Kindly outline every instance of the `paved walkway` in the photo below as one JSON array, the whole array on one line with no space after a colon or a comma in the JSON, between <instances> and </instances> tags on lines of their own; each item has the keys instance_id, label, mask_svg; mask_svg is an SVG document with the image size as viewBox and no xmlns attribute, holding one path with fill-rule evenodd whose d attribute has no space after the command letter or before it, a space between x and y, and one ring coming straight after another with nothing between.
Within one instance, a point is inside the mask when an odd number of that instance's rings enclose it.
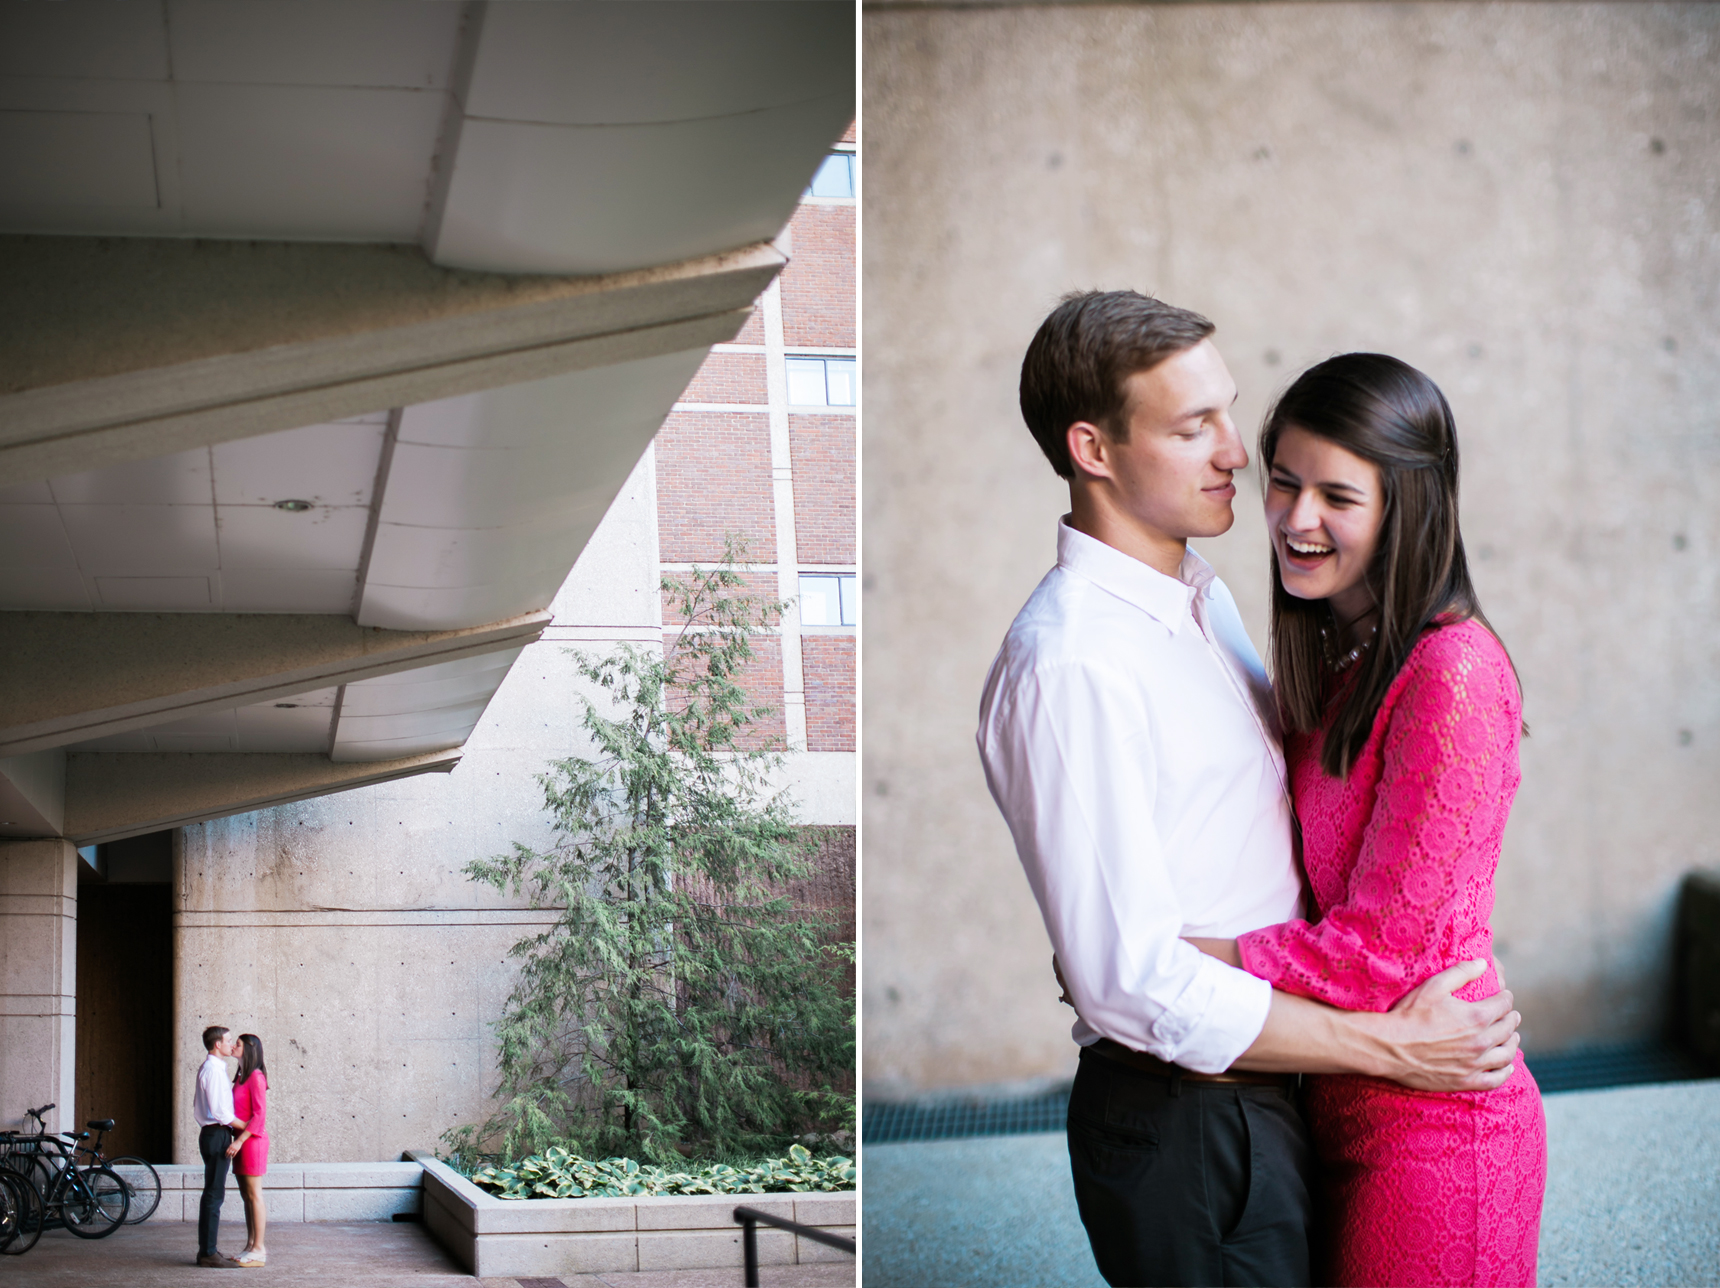
<instances>
[{"instance_id":1,"label":"paved walkway","mask_svg":"<svg viewBox=\"0 0 1720 1288\"><path fill-rule=\"evenodd\" d=\"M1549 1131L1549 1185L1543 1220L1537 1281L1544 1286L1720 1286L1720 1079L1698 1082L1558 1094L1545 1099ZM1102 1288L1073 1202L1063 1135L1051 1133L865 1147L862 1151L862 1230L865 1288L1036 1288Z\"/></svg>"},{"instance_id":2,"label":"paved walkway","mask_svg":"<svg viewBox=\"0 0 1720 1288\"><path fill-rule=\"evenodd\" d=\"M283 1224L269 1230L270 1264L263 1268L220 1272L194 1267L196 1232L192 1224L147 1222L96 1241L86 1241L59 1230L45 1232L35 1247L22 1257L0 1257L0 1281L8 1288L88 1287L93 1284L123 1285L127 1288L187 1288L191 1285L230 1283L255 1288L292 1285L307 1288L519 1288L520 1280L509 1278L478 1279L465 1273L419 1224L386 1222ZM566 1288L738 1288L744 1275L737 1269L616 1273L574 1276L565 1281ZM760 1268L764 1288L852 1288L856 1278L852 1264L821 1263ZM529 1280L530 1288L550 1288L551 1280ZM233 1252L243 1245L241 1230L226 1251Z\"/></svg>"}]
</instances>

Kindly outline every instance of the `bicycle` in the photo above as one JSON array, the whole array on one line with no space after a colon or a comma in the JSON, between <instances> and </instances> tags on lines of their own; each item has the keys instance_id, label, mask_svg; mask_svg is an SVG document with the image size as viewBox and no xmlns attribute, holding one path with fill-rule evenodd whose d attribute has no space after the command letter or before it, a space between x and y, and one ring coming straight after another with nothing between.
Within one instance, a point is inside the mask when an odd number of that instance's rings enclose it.
<instances>
[{"instance_id":1,"label":"bicycle","mask_svg":"<svg viewBox=\"0 0 1720 1288\"><path fill-rule=\"evenodd\" d=\"M40 1196L34 1185L8 1168L0 1167L0 1255L20 1255L29 1251L39 1239L44 1222Z\"/></svg>"},{"instance_id":2,"label":"bicycle","mask_svg":"<svg viewBox=\"0 0 1720 1288\"><path fill-rule=\"evenodd\" d=\"M89 1132L47 1134L44 1113L55 1107L52 1103L27 1111L27 1116L37 1119L37 1133L0 1133L0 1161L13 1173L24 1177L36 1190L41 1201L43 1227L52 1218L77 1237L92 1239L106 1237L124 1223L129 1210L130 1191L125 1181L104 1164L79 1167L74 1153L79 1143L89 1138Z\"/></svg>"},{"instance_id":3,"label":"bicycle","mask_svg":"<svg viewBox=\"0 0 1720 1288\"><path fill-rule=\"evenodd\" d=\"M90 1165L104 1165L116 1173L127 1186L129 1203L125 1224L140 1224L154 1214L159 1204L161 1189L159 1175L152 1163L134 1156L122 1156L111 1159L104 1157L102 1146L106 1132L113 1129L115 1120L91 1120L86 1125L98 1133L94 1144L79 1146L76 1152L87 1156Z\"/></svg>"}]
</instances>

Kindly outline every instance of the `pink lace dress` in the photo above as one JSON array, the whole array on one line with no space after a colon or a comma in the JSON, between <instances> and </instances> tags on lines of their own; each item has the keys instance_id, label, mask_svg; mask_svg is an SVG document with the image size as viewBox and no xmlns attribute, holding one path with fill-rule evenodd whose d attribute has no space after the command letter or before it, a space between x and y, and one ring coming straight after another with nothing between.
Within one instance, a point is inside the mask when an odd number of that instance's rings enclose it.
<instances>
[{"instance_id":1,"label":"pink lace dress","mask_svg":"<svg viewBox=\"0 0 1720 1288\"><path fill-rule=\"evenodd\" d=\"M267 1171L269 1139L267 1132L267 1076L260 1068L253 1071L245 1082L235 1087L234 1096L235 1118L246 1123L252 1134L241 1147L234 1166L235 1174L245 1176L264 1176Z\"/></svg>"},{"instance_id":2,"label":"pink lace dress","mask_svg":"<svg viewBox=\"0 0 1720 1288\"><path fill-rule=\"evenodd\" d=\"M1520 698L1506 653L1487 629L1471 621L1433 628L1417 643L1382 704L1369 739L1345 780L1330 779L1320 767L1322 732L1292 737L1286 748L1309 880L1321 920L1272 926L1238 938L1243 967L1277 987L1348 1009L1382 1012L1428 976L1468 959L1491 959L1492 887L1507 817L1519 780ZM1519 1054L1511 1078L1494 1092L1427 1094L1364 1076L1332 1075L1311 1079L1307 1107L1323 1176L1324 1283L1336 1285L1533 1285L1546 1169L1545 1126L1538 1088ZM1477 1001L1499 990L1492 967L1456 996Z\"/></svg>"}]
</instances>

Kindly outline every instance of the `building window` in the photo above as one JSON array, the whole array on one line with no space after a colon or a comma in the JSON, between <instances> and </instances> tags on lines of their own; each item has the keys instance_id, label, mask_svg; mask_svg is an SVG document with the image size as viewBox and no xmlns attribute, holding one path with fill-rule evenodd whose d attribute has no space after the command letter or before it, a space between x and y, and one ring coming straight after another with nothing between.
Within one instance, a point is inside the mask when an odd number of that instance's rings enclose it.
<instances>
[{"instance_id":1,"label":"building window","mask_svg":"<svg viewBox=\"0 0 1720 1288\"><path fill-rule=\"evenodd\" d=\"M803 626L819 626L836 627L857 625L858 613L856 576L852 574L812 574L802 573L799 578L800 619Z\"/></svg>"},{"instance_id":2,"label":"building window","mask_svg":"<svg viewBox=\"0 0 1720 1288\"><path fill-rule=\"evenodd\" d=\"M852 358L797 357L786 358L788 403L799 406L854 406L856 402L856 360Z\"/></svg>"},{"instance_id":3,"label":"building window","mask_svg":"<svg viewBox=\"0 0 1720 1288\"><path fill-rule=\"evenodd\" d=\"M854 157L851 153L839 152L827 156L816 173L805 195L820 198L855 198L854 171Z\"/></svg>"}]
</instances>

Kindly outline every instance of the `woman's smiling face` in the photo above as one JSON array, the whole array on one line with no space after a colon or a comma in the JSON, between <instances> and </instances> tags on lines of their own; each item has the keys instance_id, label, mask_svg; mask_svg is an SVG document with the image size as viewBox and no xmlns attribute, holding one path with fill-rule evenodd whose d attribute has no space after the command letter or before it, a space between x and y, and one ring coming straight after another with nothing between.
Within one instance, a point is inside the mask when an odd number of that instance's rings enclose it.
<instances>
[{"instance_id":1,"label":"woman's smiling face","mask_svg":"<svg viewBox=\"0 0 1720 1288\"><path fill-rule=\"evenodd\" d=\"M1337 444L1293 425L1280 434L1266 484L1265 509L1268 532L1276 553L1280 577L1287 592L1300 599L1327 599L1340 622L1349 623L1363 616L1375 603L1365 577L1376 550L1385 510L1378 467Z\"/></svg>"}]
</instances>

